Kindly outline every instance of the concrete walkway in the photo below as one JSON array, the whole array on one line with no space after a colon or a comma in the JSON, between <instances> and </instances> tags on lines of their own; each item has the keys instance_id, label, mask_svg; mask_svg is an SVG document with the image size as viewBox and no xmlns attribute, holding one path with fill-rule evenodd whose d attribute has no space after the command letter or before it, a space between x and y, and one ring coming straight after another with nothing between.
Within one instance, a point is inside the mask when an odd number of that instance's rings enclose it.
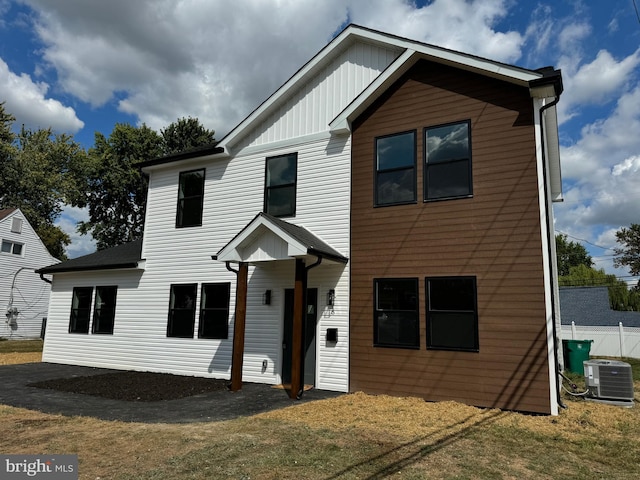
<instances>
[{"instance_id":1,"label":"concrete walkway","mask_svg":"<svg viewBox=\"0 0 640 480\"><path fill-rule=\"evenodd\" d=\"M106 420L116 420L128 422L161 423L183 423L221 421L246 416L307 402L340 396L340 393L317 390L305 391L301 400L291 400L283 389L274 389L270 385L245 383L239 392L216 391L180 399L154 402L137 402L107 399L93 396L32 387L27 384L54 379L95 375L114 372L114 370L47 363L30 363L25 364L0 366L0 404L40 411L40 412L70 416L88 416Z\"/></svg>"}]
</instances>

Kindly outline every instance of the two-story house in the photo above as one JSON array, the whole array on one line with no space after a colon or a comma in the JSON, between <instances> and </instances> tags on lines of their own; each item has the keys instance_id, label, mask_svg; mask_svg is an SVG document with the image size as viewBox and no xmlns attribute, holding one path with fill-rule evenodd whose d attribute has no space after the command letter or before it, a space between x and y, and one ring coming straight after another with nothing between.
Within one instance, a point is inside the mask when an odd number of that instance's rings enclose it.
<instances>
[{"instance_id":1,"label":"two-story house","mask_svg":"<svg viewBox=\"0 0 640 480\"><path fill-rule=\"evenodd\" d=\"M304 386L345 392L357 390L419 396L429 400L453 399L475 405L556 414L558 408L555 263L551 202L562 198L555 105L563 88L559 72L552 69L529 70L350 25L216 145L146 162L140 166L150 177L144 240L42 269L54 276L44 361L232 379L231 389L241 388L242 381L286 385L292 397L300 396Z\"/></svg>"},{"instance_id":2,"label":"two-story house","mask_svg":"<svg viewBox=\"0 0 640 480\"><path fill-rule=\"evenodd\" d=\"M0 208L0 303L2 314L0 318L0 337L14 339L37 338L41 335L43 322L47 315L50 292L50 276L43 277L35 271L58 261L49 252L21 210L16 208Z\"/></svg>"}]
</instances>

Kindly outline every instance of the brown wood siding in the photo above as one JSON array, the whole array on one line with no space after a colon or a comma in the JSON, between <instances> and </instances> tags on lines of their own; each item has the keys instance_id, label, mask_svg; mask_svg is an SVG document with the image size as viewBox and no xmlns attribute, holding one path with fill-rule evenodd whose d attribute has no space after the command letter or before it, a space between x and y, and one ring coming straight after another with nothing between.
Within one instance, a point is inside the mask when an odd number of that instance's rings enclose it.
<instances>
[{"instance_id":1,"label":"brown wood siding","mask_svg":"<svg viewBox=\"0 0 640 480\"><path fill-rule=\"evenodd\" d=\"M527 89L423 60L415 66L354 123L352 151L350 353L350 391L418 396L431 400L454 400L473 405L535 412L550 413L550 401L542 251L532 103ZM477 277L479 352L426 350L425 276L470 275ZM423 203L423 128L465 120L471 121L473 197ZM374 278L419 277L420 311L420 350L373 347L373 290ZM417 130L417 203L374 208L374 146L376 136Z\"/></svg>"}]
</instances>

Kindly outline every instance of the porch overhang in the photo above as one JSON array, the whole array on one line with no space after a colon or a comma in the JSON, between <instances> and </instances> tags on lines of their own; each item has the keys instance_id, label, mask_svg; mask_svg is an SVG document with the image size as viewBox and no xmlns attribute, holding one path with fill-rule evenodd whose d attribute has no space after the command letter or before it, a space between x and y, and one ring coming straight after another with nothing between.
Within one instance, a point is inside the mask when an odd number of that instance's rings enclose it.
<instances>
[{"instance_id":1,"label":"porch overhang","mask_svg":"<svg viewBox=\"0 0 640 480\"><path fill-rule=\"evenodd\" d=\"M315 259L320 258L329 262L346 264L349 259L305 228L288 222L268 214L261 212L254 217L236 236L215 255L211 258L220 262L242 263L258 263L272 261L292 259Z\"/></svg>"}]
</instances>

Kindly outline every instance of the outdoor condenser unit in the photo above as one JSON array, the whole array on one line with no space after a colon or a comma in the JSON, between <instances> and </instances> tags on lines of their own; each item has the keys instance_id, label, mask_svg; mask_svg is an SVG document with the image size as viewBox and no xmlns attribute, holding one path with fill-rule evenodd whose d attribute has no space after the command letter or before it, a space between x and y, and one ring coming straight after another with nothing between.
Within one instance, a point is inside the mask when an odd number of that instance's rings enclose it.
<instances>
[{"instance_id":1,"label":"outdoor condenser unit","mask_svg":"<svg viewBox=\"0 0 640 480\"><path fill-rule=\"evenodd\" d=\"M634 398L634 391L632 370L629 364L621 361L598 359L596 360L588 360L583 362L584 368L585 384L588 392L585 399L623 406L633 406Z\"/></svg>"}]
</instances>

